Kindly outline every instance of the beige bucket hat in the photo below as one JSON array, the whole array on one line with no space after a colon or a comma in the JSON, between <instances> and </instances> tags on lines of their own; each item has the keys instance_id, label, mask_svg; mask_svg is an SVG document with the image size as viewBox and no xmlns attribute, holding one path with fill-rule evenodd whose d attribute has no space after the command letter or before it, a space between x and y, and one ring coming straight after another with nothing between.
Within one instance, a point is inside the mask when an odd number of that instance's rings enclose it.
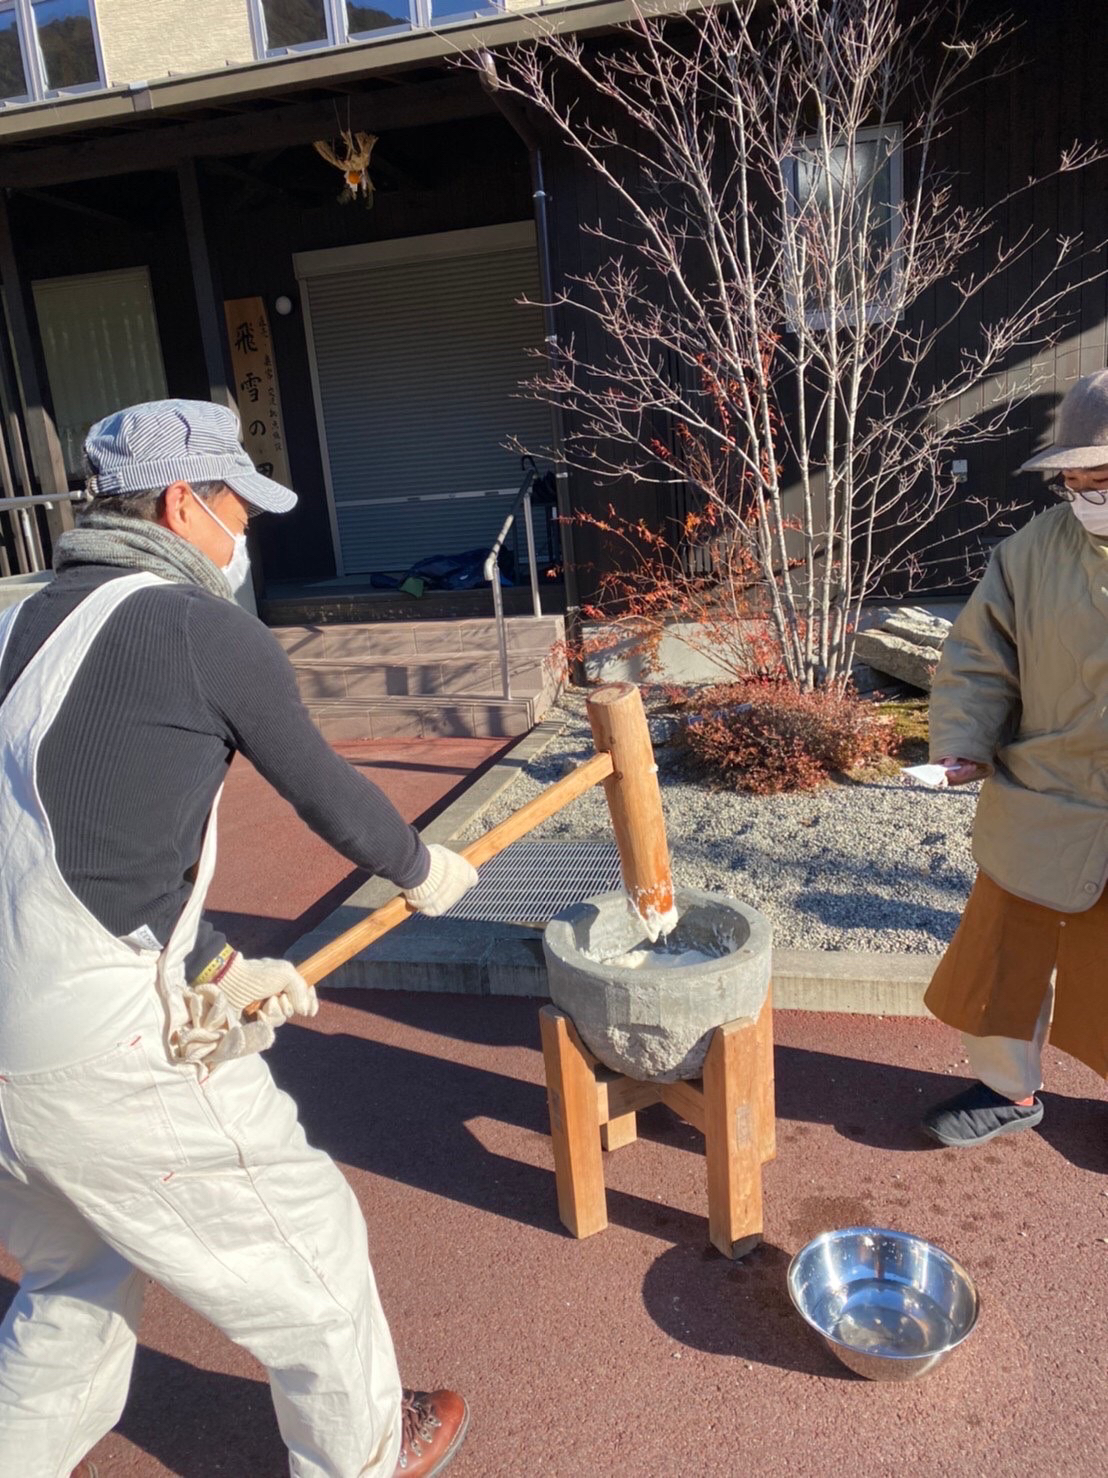
<instances>
[{"instance_id":1,"label":"beige bucket hat","mask_svg":"<svg viewBox=\"0 0 1108 1478\"><path fill-rule=\"evenodd\" d=\"M1108 465L1108 368L1082 377L1068 391L1058 409L1054 444L1026 461L1019 471L1077 469Z\"/></svg>"}]
</instances>

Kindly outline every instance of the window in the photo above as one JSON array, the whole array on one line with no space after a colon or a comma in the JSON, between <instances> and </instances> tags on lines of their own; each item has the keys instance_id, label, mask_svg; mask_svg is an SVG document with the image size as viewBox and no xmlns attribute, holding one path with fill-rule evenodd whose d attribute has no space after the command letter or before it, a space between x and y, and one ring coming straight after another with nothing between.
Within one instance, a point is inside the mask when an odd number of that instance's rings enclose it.
<instances>
[{"instance_id":1,"label":"window","mask_svg":"<svg viewBox=\"0 0 1108 1478\"><path fill-rule=\"evenodd\" d=\"M407 0L382 0L376 5L358 4L347 0L346 6L348 36L352 38L361 38L381 30L410 24L410 7ZM418 16L415 23L419 24Z\"/></svg>"},{"instance_id":2,"label":"window","mask_svg":"<svg viewBox=\"0 0 1108 1478\"><path fill-rule=\"evenodd\" d=\"M431 25L445 24L492 13L504 8L503 4L481 5L480 0L431 0Z\"/></svg>"},{"instance_id":3,"label":"window","mask_svg":"<svg viewBox=\"0 0 1108 1478\"><path fill-rule=\"evenodd\" d=\"M375 35L414 28L428 28L477 16L500 13L505 7L506 0L250 0L258 56L276 56L295 51L367 39Z\"/></svg>"},{"instance_id":4,"label":"window","mask_svg":"<svg viewBox=\"0 0 1108 1478\"><path fill-rule=\"evenodd\" d=\"M0 105L40 100L66 93L105 85L92 0L0 0Z\"/></svg>"},{"instance_id":5,"label":"window","mask_svg":"<svg viewBox=\"0 0 1108 1478\"><path fill-rule=\"evenodd\" d=\"M268 50L283 51L326 43L330 40L326 0L264 0L263 9L266 28Z\"/></svg>"},{"instance_id":6,"label":"window","mask_svg":"<svg viewBox=\"0 0 1108 1478\"><path fill-rule=\"evenodd\" d=\"M784 167L791 252L787 252L784 274L791 286L786 292L789 319L795 329L803 306L804 321L811 327L826 327L834 313L840 322L881 321L897 315L898 253L903 199L902 132L896 124L858 130L851 144L832 146L827 157L815 138L807 138Z\"/></svg>"},{"instance_id":7,"label":"window","mask_svg":"<svg viewBox=\"0 0 1108 1478\"><path fill-rule=\"evenodd\" d=\"M352 0L251 0L258 54L262 56L275 56L294 51L339 44L352 39L361 39L380 32L404 29L420 22L418 11L424 0L377 0L373 4L356 3Z\"/></svg>"}]
</instances>

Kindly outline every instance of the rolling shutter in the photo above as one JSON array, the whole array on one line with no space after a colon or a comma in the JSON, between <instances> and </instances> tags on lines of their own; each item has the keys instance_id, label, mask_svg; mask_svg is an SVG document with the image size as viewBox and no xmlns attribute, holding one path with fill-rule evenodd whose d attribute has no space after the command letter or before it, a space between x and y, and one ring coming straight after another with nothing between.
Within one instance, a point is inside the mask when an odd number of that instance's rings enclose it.
<instances>
[{"instance_id":1,"label":"rolling shutter","mask_svg":"<svg viewBox=\"0 0 1108 1478\"><path fill-rule=\"evenodd\" d=\"M435 252L433 238L418 239L422 251L404 252L402 242L362 263L322 252L328 270L315 275L310 258L297 259L304 286L343 572L404 571L421 558L491 545L521 481L518 457L504 447L512 436L537 449L550 444L550 415L544 406L517 398L519 383L536 369L526 350L543 342L542 312L518 301L540 293L533 233L514 226L505 245L505 229L464 234L464 245Z\"/></svg>"}]
</instances>

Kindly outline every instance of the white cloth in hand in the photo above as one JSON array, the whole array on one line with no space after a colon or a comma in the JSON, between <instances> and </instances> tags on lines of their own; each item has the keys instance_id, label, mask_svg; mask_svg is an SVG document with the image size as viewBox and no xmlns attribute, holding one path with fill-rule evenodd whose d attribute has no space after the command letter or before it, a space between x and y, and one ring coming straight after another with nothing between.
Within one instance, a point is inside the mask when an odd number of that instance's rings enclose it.
<instances>
[{"instance_id":1,"label":"white cloth in hand","mask_svg":"<svg viewBox=\"0 0 1108 1478\"><path fill-rule=\"evenodd\" d=\"M461 855L444 846L432 843L427 848L431 858L430 871L425 881L416 887L402 890L403 895L414 908L429 916L441 916L456 904L478 881L477 869Z\"/></svg>"},{"instance_id":2,"label":"white cloth in hand","mask_svg":"<svg viewBox=\"0 0 1108 1478\"><path fill-rule=\"evenodd\" d=\"M319 1004L315 989L305 981L290 961L279 959L248 959L236 953L228 967L220 974L217 982L230 1004L240 1013L248 1007L260 1002L266 1006L266 1015L278 1024L294 1015L312 1017L318 1013Z\"/></svg>"},{"instance_id":3,"label":"white cloth in hand","mask_svg":"<svg viewBox=\"0 0 1108 1478\"><path fill-rule=\"evenodd\" d=\"M188 989L183 996L189 1018L176 1034L176 1046L179 1057L185 1062L202 1063L210 1069L224 1061L266 1050L274 1041L274 1025L271 1012L260 1013L256 1019L242 1023L237 1009L231 1006L219 985L208 983Z\"/></svg>"}]
</instances>

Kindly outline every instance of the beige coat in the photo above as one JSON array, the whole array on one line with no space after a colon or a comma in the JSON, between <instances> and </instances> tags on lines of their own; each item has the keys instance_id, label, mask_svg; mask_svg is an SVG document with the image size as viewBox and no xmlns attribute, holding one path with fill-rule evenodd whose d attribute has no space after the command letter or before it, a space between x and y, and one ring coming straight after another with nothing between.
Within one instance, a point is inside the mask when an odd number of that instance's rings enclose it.
<instances>
[{"instance_id":1,"label":"beige coat","mask_svg":"<svg viewBox=\"0 0 1108 1478\"><path fill-rule=\"evenodd\" d=\"M973 832L973 853L981 869L1009 893L1063 912L1082 912L1096 903L1108 877L1108 543L1089 535L1065 505L1040 515L998 547L985 574L946 641L932 691L930 726L931 757L960 757L994 766L982 789Z\"/></svg>"}]
</instances>

